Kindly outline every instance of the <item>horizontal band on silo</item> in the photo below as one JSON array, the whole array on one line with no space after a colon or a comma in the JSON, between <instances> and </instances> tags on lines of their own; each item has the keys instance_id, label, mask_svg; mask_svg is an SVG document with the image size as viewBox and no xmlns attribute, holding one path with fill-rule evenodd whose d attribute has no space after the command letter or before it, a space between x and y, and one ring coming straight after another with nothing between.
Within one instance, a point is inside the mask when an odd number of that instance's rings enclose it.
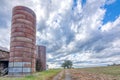
<instances>
[{"instance_id":1,"label":"horizontal band on silo","mask_svg":"<svg viewBox=\"0 0 120 80\"><path fill-rule=\"evenodd\" d=\"M33 28L36 28L31 25L22 23L18 22L20 23L15 24L11 24L13 25L13 28L19 27L22 28L28 28L34 31L36 30Z\"/></svg>"},{"instance_id":2,"label":"horizontal band on silo","mask_svg":"<svg viewBox=\"0 0 120 80\"><path fill-rule=\"evenodd\" d=\"M24 72L9 72L8 74L10 78L11 76L14 77L15 76L16 77L20 77L24 76L23 73ZM29 72L29 74L30 74L30 73Z\"/></svg>"},{"instance_id":3,"label":"horizontal band on silo","mask_svg":"<svg viewBox=\"0 0 120 80\"><path fill-rule=\"evenodd\" d=\"M17 19L13 20L13 23L21 22L22 23L28 24L32 26L34 25L31 21L24 19Z\"/></svg>"},{"instance_id":4,"label":"horizontal band on silo","mask_svg":"<svg viewBox=\"0 0 120 80\"><path fill-rule=\"evenodd\" d=\"M33 18L31 16L22 14L17 14L15 15L14 15L12 19L13 22L13 24L16 19L24 19L29 21L33 23L34 25L35 22Z\"/></svg>"},{"instance_id":5,"label":"horizontal band on silo","mask_svg":"<svg viewBox=\"0 0 120 80\"><path fill-rule=\"evenodd\" d=\"M23 67L23 62L14 62L14 67Z\"/></svg>"},{"instance_id":6,"label":"horizontal band on silo","mask_svg":"<svg viewBox=\"0 0 120 80\"><path fill-rule=\"evenodd\" d=\"M17 48L22 48L20 49L25 48L29 48L33 50L35 50L35 46L34 48L33 43L29 42L20 41L16 42L14 41L13 43L15 44L11 44L11 52L12 52ZM25 43L23 46L22 43ZM17 45L17 43L18 43L18 44ZM20 45L20 43L21 43L21 44Z\"/></svg>"},{"instance_id":7,"label":"horizontal band on silo","mask_svg":"<svg viewBox=\"0 0 120 80\"><path fill-rule=\"evenodd\" d=\"M21 51L22 50L24 52L30 52L28 53L32 52L33 49L31 48L23 47L19 48L15 47L14 50L15 51Z\"/></svg>"},{"instance_id":8,"label":"horizontal band on silo","mask_svg":"<svg viewBox=\"0 0 120 80\"><path fill-rule=\"evenodd\" d=\"M14 63L13 62L9 62L9 67L13 67L14 65Z\"/></svg>"},{"instance_id":9,"label":"horizontal band on silo","mask_svg":"<svg viewBox=\"0 0 120 80\"><path fill-rule=\"evenodd\" d=\"M17 11L13 13L13 15L20 14L22 14L28 16L29 14L29 18L30 17L34 20L35 17L33 16L29 13L25 11L21 10L15 10Z\"/></svg>"},{"instance_id":10,"label":"horizontal band on silo","mask_svg":"<svg viewBox=\"0 0 120 80\"><path fill-rule=\"evenodd\" d=\"M10 52L12 53L8 56L13 57L14 56L14 52ZM11 51L12 51L12 50L11 49Z\"/></svg>"},{"instance_id":11,"label":"horizontal band on silo","mask_svg":"<svg viewBox=\"0 0 120 80\"><path fill-rule=\"evenodd\" d=\"M17 49L14 49L14 51L11 51L12 52L12 54L10 55L11 57L15 55L18 55L21 53L23 55L23 54L26 54L26 56L28 55L26 53L33 54L33 52L35 52L35 50L34 49L31 49L31 50L26 50L26 51L25 50L24 51L23 50L17 50ZM35 54L35 55L37 55ZM15 51L15 52L14 51ZM13 53L14 52L14 53Z\"/></svg>"},{"instance_id":12,"label":"horizontal band on silo","mask_svg":"<svg viewBox=\"0 0 120 80\"><path fill-rule=\"evenodd\" d=\"M18 18L25 19L27 17L23 14L17 14L13 16L12 15L12 19L17 19Z\"/></svg>"},{"instance_id":13,"label":"horizontal band on silo","mask_svg":"<svg viewBox=\"0 0 120 80\"><path fill-rule=\"evenodd\" d=\"M35 28L34 25L26 24L22 22L18 22L11 25L13 25L13 28L19 27L24 28L28 28L34 31L32 32L35 32L37 30L33 28ZM14 19L13 23L15 21Z\"/></svg>"},{"instance_id":14,"label":"horizontal band on silo","mask_svg":"<svg viewBox=\"0 0 120 80\"><path fill-rule=\"evenodd\" d=\"M19 72L23 72L23 69L21 68L9 68L9 72L16 72L14 73Z\"/></svg>"},{"instance_id":15,"label":"horizontal band on silo","mask_svg":"<svg viewBox=\"0 0 120 80\"><path fill-rule=\"evenodd\" d=\"M16 32L16 28L14 31L11 31L15 33L10 37L17 37L17 36L21 37L25 37L30 38L34 40L35 37L33 36L35 35L27 32L22 31ZM29 30L29 32L30 32L30 31Z\"/></svg>"},{"instance_id":16,"label":"horizontal band on silo","mask_svg":"<svg viewBox=\"0 0 120 80\"><path fill-rule=\"evenodd\" d=\"M22 62L23 61L22 58L23 60L22 56L20 57L16 56L15 55L13 59L15 63L16 62Z\"/></svg>"},{"instance_id":17,"label":"horizontal band on silo","mask_svg":"<svg viewBox=\"0 0 120 80\"><path fill-rule=\"evenodd\" d=\"M23 68L23 72L31 72L31 68Z\"/></svg>"},{"instance_id":18,"label":"horizontal band on silo","mask_svg":"<svg viewBox=\"0 0 120 80\"><path fill-rule=\"evenodd\" d=\"M10 62L14 62L14 56L10 56L9 61Z\"/></svg>"},{"instance_id":19,"label":"horizontal band on silo","mask_svg":"<svg viewBox=\"0 0 120 80\"><path fill-rule=\"evenodd\" d=\"M23 58L22 61L25 62L31 62L33 58Z\"/></svg>"},{"instance_id":20,"label":"horizontal band on silo","mask_svg":"<svg viewBox=\"0 0 120 80\"><path fill-rule=\"evenodd\" d=\"M32 39L24 37L12 37L11 41L17 41L15 42L19 41L30 42L32 42Z\"/></svg>"},{"instance_id":21,"label":"horizontal band on silo","mask_svg":"<svg viewBox=\"0 0 120 80\"><path fill-rule=\"evenodd\" d=\"M34 12L30 9L24 6L16 6L15 8L14 6L14 10L13 8L14 12L18 12L16 11L21 10L26 12L28 12L24 14L30 13L29 14L31 15L31 13L33 17L36 17Z\"/></svg>"}]
</instances>

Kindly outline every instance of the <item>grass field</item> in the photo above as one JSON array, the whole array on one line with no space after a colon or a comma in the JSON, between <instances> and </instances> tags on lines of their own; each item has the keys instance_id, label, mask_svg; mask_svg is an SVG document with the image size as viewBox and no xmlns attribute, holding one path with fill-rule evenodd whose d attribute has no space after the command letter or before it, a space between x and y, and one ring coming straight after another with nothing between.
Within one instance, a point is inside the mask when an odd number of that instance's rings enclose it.
<instances>
[{"instance_id":1,"label":"grass field","mask_svg":"<svg viewBox=\"0 0 120 80\"><path fill-rule=\"evenodd\" d=\"M71 71L72 76L73 80L81 79L82 80L90 80L88 79L93 80L120 80L120 66L109 66L105 67L97 67L87 68L73 69Z\"/></svg>"},{"instance_id":2,"label":"grass field","mask_svg":"<svg viewBox=\"0 0 120 80\"><path fill-rule=\"evenodd\" d=\"M78 79L85 80L89 80L89 79L91 80L98 80L99 77L99 80L120 80L120 66L109 66L107 67L100 67L86 68L72 69L70 69L72 76L73 80L78 80L76 79L80 80ZM3 77L5 78L1 77L0 76L0 80L52 80L52 78L62 70L58 69L52 69L54 70L49 70L41 72L34 73L33 75L28 76L20 78L13 78ZM88 79L86 78L90 78Z\"/></svg>"},{"instance_id":3,"label":"grass field","mask_svg":"<svg viewBox=\"0 0 120 80\"><path fill-rule=\"evenodd\" d=\"M79 69L82 70L92 72L102 74L114 76L119 76L120 78L120 66L108 66L106 67L99 67L87 68Z\"/></svg>"},{"instance_id":4,"label":"grass field","mask_svg":"<svg viewBox=\"0 0 120 80\"><path fill-rule=\"evenodd\" d=\"M3 77L5 78L1 77L0 76L0 80L52 80L52 78L62 70L59 69L52 69L54 70L49 70L41 72L36 73L32 75L20 78L11 78Z\"/></svg>"}]
</instances>

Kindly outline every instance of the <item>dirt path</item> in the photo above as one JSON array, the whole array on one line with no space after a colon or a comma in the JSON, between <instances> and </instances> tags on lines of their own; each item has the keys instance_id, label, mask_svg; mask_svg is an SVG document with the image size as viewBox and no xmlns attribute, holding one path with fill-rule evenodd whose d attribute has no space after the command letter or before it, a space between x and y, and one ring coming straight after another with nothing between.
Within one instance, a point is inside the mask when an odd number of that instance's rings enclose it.
<instances>
[{"instance_id":1,"label":"dirt path","mask_svg":"<svg viewBox=\"0 0 120 80\"><path fill-rule=\"evenodd\" d=\"M61 80L64 73L64 70L62 71L56 75L53 79L54 80Z\"/></svg>"},{"instance_id":2,"label":"dirt path","mask_svg":"<svg viewBox=\"0 0 120 80\"><path fill-rule=\"evenodd\" d=\"M70 71L69 70L65 70L65 80L71 80Z\"/></svg>"},{"instance_id":3,"label":"dirt path","mask_svg":"<svg viewBox=\"0 0 120 80\"><path fill-rule=\"evenodd\" d=\"M68 70L64 70L62 71L53 78L53 80L72 80L70 75L70 71Z\"/></svg>"}]
</instances>

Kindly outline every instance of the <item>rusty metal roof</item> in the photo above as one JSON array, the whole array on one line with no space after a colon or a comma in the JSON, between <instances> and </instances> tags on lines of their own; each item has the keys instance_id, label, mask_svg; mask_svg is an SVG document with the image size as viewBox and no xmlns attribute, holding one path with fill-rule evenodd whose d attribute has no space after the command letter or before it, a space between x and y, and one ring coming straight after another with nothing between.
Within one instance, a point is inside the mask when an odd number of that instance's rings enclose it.
<instances>
[{"instance_id":1,"label":"rusty metal roof","mask_svg":"<svg viewBox=\"0 0 120 80\"><path fill-rule=\"evenodd\" d=\"M0 48L0 61L8 61L9 59L9 50L7 48L1 47Z\"/></svg>"},{"instance_id":2,"label":"rusty metal roof","mask_svg":"<svg viewBox=\"0 0 120 80\"><path fill-rule=\"evenodd\" d=\"M9 50L7 48L3 47L0 46L0 51L3 50L1 51L9 52Z\"/></svg>"}]
</instances>

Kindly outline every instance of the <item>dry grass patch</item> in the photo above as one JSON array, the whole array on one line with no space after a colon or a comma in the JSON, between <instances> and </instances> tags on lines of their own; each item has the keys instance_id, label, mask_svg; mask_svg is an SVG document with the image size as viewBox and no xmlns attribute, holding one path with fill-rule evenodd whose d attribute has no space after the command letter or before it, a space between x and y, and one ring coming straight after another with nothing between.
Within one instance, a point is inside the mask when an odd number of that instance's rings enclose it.
<instances>
[{"instance_id":1,"label":"dry grass patch","mask_svg":"<svg viewBox=\"0 0 120 80\"><path fill-rule=\"evenodd\" d=\"M73 80L120 80L120 66L111 66L107 67L101 67L87 68L77 69L73 69L72 68L71 73Z\"/></svg>"}]
</instances>

